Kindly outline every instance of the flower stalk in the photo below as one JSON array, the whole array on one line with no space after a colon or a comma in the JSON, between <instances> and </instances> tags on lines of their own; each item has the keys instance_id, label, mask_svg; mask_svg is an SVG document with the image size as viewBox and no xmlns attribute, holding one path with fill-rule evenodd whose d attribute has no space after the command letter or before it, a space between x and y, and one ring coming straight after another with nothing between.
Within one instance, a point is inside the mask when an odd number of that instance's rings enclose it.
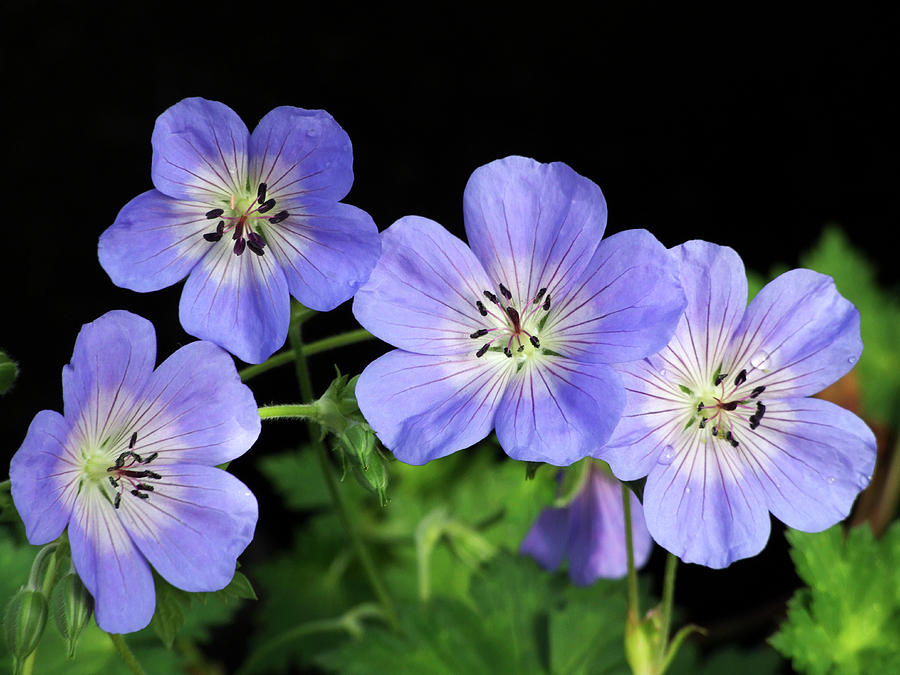
<instances>
[{"instance_id":1,"label":"flower stalk","mask_svg":"<svg viewBox=\"0 0 900 675\"><path fill-rule=\"evenodd\" d=\"M308 420L310 440L318 459L326 485L338 515L365 572L373 591L384 609L384 614L395 631L399 626L395 608L385 585L366 545L354 524L348 505L339 485L320 434L316 428L316 422ZM314 393L302 340L302 328L303 318L295 321L289 334L289 340L292 350L299 356L295 361L296 374L303 399L314 402Z\"/></svg>"}]
</instances>

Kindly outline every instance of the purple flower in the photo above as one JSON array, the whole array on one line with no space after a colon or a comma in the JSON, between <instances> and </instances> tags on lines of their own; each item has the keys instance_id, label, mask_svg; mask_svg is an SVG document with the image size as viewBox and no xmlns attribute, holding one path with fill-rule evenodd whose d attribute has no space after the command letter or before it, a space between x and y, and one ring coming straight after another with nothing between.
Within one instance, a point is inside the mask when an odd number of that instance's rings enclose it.
<instances>
[{"instance_id":1,"label":"purple flower","mask_svg":"<svg viewBox=\"0 0 900 675\"><path fill-rule=\"evenodd\" d=\"M627 573L627 553L625 536L624 513L621 484L591 461L591 462L584 484L568 506L544 509L522 542L520 552L532 557L545 569L556 570L566 558L569 564L569 575L574 584L589 585L599 578L621 578ZM652 541L644 521L641 505L636 496L629 491L631 503L632 535L635 565L638 569L646 563L652 548Z\"/></svg>"},{"instance_id":2,"label":"purple flower","mask_svg":"<svg viewBox=\"0 0 900 675\"><path fill-rule=\"evenodd\" d=\"M180 322L189 334L217 343L246 362L260 363L283 345L288 331L290 294L310 308L327 312L351 297L368 276L379 254L378 231L369 214L339 201L352 187L352 152L349 138L327 112L279 106L264 117L251 135L235 112L219 102L190 97L171 107L157 119L152 138L153 152L151 175L155 188L128 202L99 240L99 261L116 285L142 292L162 289L188 276L179 305Z\"/></svg>"},{"instance_id":3,"label":"purple flower","mask_svg":"<svg viewBox=\"0 0 900 675\"><path fill-rule=\"evenodd\" d=\"M172 585L188 591L215 591L227 585L234 575L236 559L252 539L257 518L257 502L245 484L214 466L236 458L248 450L260 433L260 420L251 391L239 381L232 358L213 343L199 341L182 347L154 370L156 348L153 324L125 311L112 311L84 326L77 338L71 363L63 369L64 415L44 409L34 417L23 444L11 460L11 493L32 544L43 544L58 538L67 526L74 567L95 600L96 621L103 630L122 634L146 627L154 614L155 596L151 566Z\"/></svg>"},{"instance_id":4,"label":"purple flower","mask_svg":"<svg viewBox=\"0 0 900 675\"><path fill-rule=\"evenodd\" d=\"M808 397L845 375L861 354L858 310L838 293L831 278L806 269L791 270L770 282L747 307L747 283L742 261L732 249L701 241L690 241L672 250L688 300L687 310L669 345L656 356L620 367L628 394L626 412L606 448L597 453L623 481L647 476L643 497L645 520L655 541L685 561L720 568L761 551L770 535L770 512L791 527L805 531L822 531L846 517L858 492L869 483L877 451L873 434L859 417L827 401Z\"/></svg>"},{"instance_id":5,"label":"purple flower","mask_svg":"<svg viewBox=\"0 0 900 675\"><path fill-rule=\"evenodd\" d=\"M384 444L406 463L421 464L474 444L495 428L500 444L512 458L567 465L585 456L608 438L621 413L625 399L621 381L609 364L642 358L660 349L670 337L684 306L684 297L664 247L645 230L630 230L601 241L606 222L606 203L599 188L561 163L543 164L521 157L508 157L475 170L463 193L465 226L471 249L432 220L418 217L403 217L383 233L383 253L368 282L357 293L352 310L361 324L375 335L399 348L370 363L355 386L360 408Z\"/></svg>"}]
</instances>

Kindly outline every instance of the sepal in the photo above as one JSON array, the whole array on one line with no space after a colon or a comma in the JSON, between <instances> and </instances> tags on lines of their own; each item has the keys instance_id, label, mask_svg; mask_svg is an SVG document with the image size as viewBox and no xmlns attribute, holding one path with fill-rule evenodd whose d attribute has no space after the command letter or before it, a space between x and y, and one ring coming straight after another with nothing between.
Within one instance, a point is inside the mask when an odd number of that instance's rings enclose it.
<instances>
[{"instance_id":1,"label":"sepal","mask_svg":"<svg viewBox=\"0 0 900 675\"><path fill-rule=\"evenodd\" d=\"M18 672L20 665L34 650L38 645L42 637L46 624L48 612L48 602L41 591L22 587L7 605L3 622L4 636L8 650L16 661L16 672Z\"/></svg>"}]
</instances>

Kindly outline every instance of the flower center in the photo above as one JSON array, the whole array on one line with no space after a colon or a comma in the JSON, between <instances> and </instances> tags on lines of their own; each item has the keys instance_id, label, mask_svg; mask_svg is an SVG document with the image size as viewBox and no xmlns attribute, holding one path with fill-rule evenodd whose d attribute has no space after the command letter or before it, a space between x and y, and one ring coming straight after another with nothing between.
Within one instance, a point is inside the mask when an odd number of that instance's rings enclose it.
<instances>
[{"instance_id":1,"label":"flower center","mask_svg":"<svg viewBox=\"0 0 900 675\"><path fill-rule=\"evenodd\" d=\"M220 219L214 232L204 233L202 238L211 243L220 241L226 233L231 232L234 243L232 252L239 257L247 247L258 256L264 255L265 239L261 234L263 221L269 224L277 224L287 219L290 215L285 209L272 216L262 216L275 208L276 200L272 198L267 198L267 183L260 183L256 194L230 195L229 208L214 208L205 213L205 217L210 220Z\"/></svg>"},{"instance_id":2,"label":"flower center","mask_svg":"<svg viewBox=\"0 0 900 675\"><path fill-rule=\"evenodd\" d=\"M480 298L476 300L475 305L481 316L486 318L490 328L480 327L469 335L472 339L489 338L475 353L475 357L481 357L490 350L503 352L509 359L515 355L520 357L520 365L524 363L524 359L533 356L542 348L538 333L543 328L551 303L547 288L541 288L530 302L519 303L520 309L516 308L510 290L502 283L498 283L501 298L489 290L484 290L483 295L487 303Z\"/></svg>"},{"instance_id":3,"label":"flower center","mask_svg":"<svg viewBox=\"0 0 900 675\"><path fill-rule=\"evenodd\" d=\"M679 385L680 390L689 396L690 411L685 430L697 424L700 429L706 429L712 437L726 440L733 448L739 445L736 429L738 425L747 424L752 431L760 425L767 408L758 398L765 391L765 386L750 387L747 381L747 370L741 370L731 381L727 373L717 372L711 383L701 384L695 391L685 385Z\"/></svg>"},{"instance_id":4,"label":"flower center","mask_svg":"<svg viewBox=\"0 0 900 675\"><path fill-rule=\"evenodd\" d=\"M100 452L89 458L85 465L84 473L93 480L99 484L105 476L114 490L113 506L116 510L120 507L122 496L127 492L140 500L146 500L155 489L148 481L162 479L161 475L144 467L152 462L158 455L157 451L147 456L142 456L135 451L137 436L136 431L131 437L127 449L119 455L112 466L107 466L104 471L99 469L100 465L108 463L108 454L104 453L101 458Z\"/></svg>"}]
</instances>

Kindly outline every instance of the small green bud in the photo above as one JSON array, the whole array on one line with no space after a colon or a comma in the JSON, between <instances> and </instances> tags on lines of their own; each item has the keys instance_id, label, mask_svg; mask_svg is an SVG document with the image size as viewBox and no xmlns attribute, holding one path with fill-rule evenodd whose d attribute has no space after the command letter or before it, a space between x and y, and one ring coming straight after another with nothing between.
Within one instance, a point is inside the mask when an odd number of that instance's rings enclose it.
<instances>
[{"instance_id":1,"label":"small green bud","mask_svg":"<svg viewBox=\"0 0 900 675\"><path fill-rule=\"evenodd\" d=\"M643 620L639 619L633 611L629 610L626 618L625 649L626 658L634 675L652 675L658 672L660 649L662 642L665 638L661 633L662 626L661 613L656 610L651 610Z\"/></svg>"},{"instance_id":2,"label":"small green bud","mask_svg":"<svg viewBox=\"0 0 900 675\"><path fill-rule=\"evenodd\" d=\"M368 457L367 463L353 466L354 475L360 484L376 493L383 508L391 501L386 492L390 478L387 466L387 458L375 447ZM367 432L372 436L374 446L374 437L371 432Z\"/></svg>"},{"instance_id":3,"label":"small green bud","mask_svg":"<svg viewBox=\"0 0 900 675\"><path fill-rule=\"evenodd\" d=\"M78 641L83 630L91 618L94 600L76 573L69 571L56 585L51 598L51 607L55 623L60 633L67 642L68 658L74 659Z\"/></svg>"},{"instance_id":4,"label":"small green bud","mask_svg":"<svg viewBox=\"0 0 900 675\"><path fill-rule=\"evenodd\" d=\"M355 423L363 421L355 396L355 386L358 376L350 379L338 371L337 377L333 380L324 394L314 404L317 410L317 420L324 430L339 434Z\"/></svg>"},{"instance_id":5,"label":"small green bud","mask_svg":"<svg viewBox=\"0 0 900 675\"><path fill-rule=\"evenodd\" d=\"M46 625L48 610L46 597L39 591L22 587L7 605L3 621L4 635L8 649L14 658L20 661L25 658L38 646Z\"/></svg>"}]
</instances>

